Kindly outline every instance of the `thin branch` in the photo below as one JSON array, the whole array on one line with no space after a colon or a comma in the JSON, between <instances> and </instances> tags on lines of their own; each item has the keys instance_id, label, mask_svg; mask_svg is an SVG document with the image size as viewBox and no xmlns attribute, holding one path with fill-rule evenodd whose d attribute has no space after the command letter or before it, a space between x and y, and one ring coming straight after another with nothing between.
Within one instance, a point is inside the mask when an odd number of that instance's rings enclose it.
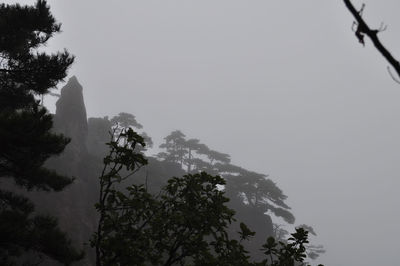
<instances>
[{"instance_id":1,"label":"thin branch","mask_svg":"<svg viewBox=\"0 0 400 266\"><path fill-rule=\"evenodd\" d=\"M142 165L136 165L137 168L134 170L133 170L128 174L123 177L121 177L121 181L124 181L125 180L140 170L142 169L140 168L144 166Z\"/></svg>"},{"instance_id":2,"label":"thin branch","mask_svg":"<svg viewBox=\"0 0 400 266\"><path fill-rule=\"evenodd\" d=\"M400 84L400 80L393 75L391 71L389 66L387 66L387 70L392 79L397 83Z\"/></svg>"},{"instance_id":3,"label":"thin branch","mask_svg":"<svg viewBox=\"0 0 400 266\"><path fill-rule=\"evenodd\" d=\"M386 29L382 24L379 29L372 30L366 23L362 17L362 12L363 8L358 12L353 5L350 0L342 0L355 19L358 25L359 33L367 35L373 43L376 48L395 70L400 78L400 65L399 61L395 59L392 55L383 45L377 35L380 32Z\"/></svg>"}]
</instances>

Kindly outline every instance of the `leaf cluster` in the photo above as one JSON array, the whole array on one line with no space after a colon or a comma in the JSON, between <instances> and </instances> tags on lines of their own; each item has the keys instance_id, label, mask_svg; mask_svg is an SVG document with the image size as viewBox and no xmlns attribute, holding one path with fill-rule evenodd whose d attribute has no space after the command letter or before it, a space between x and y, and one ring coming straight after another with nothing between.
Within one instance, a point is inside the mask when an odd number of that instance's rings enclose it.
<instances>
[{"instance_id":1,"label":"leaf cluster","mask_svg":"<svg viewBox=\"0 0 400 266\"><path fill-rule=\"evenodd\" d=\"M290 266L301 265L305 265L304 261L307 256L306 249L305 245L309 243L308 238L308 231L300 227L296 228L296 232L291 234L291 236L285 242L281 241L276 241L273 237L269 237L263 247L264 254L266 255L266 259L257 265L286 266Z\"/></svg>"}]
</instances>

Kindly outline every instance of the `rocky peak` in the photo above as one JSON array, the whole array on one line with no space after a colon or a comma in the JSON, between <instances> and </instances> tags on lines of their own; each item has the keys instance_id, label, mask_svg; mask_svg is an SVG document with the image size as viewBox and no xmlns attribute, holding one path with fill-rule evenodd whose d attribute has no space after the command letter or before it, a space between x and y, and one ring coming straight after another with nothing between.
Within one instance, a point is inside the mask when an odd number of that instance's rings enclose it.
<instances>
[{"instance_id":1,"label":"rocky peak","mask_svg":"<svg viewBox=\"0 0 400 266\"><path fill-rule=\"evenodd\" d=\"M79 154L87 153L86 143L88 132L87 118L83 95L83 88L74 75L68 81L66 85L62 88L60 97L56 103L56 113L54 117L54 127L56 131L61 133L72 139L67 148L67 150L71 150Z\"/></svg>"}]
</instances>

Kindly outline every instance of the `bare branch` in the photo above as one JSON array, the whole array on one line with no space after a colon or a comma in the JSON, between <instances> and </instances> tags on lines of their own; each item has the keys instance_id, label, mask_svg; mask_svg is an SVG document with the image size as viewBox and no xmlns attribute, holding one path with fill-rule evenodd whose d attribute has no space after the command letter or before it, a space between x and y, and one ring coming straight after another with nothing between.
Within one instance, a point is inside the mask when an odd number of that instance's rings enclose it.
<instances>
[{"instance_id":1,"label":"bare branch","mask_svg":"<svg viewBox=\"0 0 400 266\"><path fill-rule=\"evenodd\" d=\"M376 48L395 70L398 76L400 77L400 64L398 60L394 58L390 52L384 47L377 35L380 32L384 31L387 27L382 23L379 29L372 30L366 23L362 17L362 13L364 9L365 5L364 3L359 11L357 11L353 4L352 4L350 0L343 0L346 6L356 20L357 29L355 33L360 43L364 44L364 38L363 40L364 34L368 36ZM352 27L354 29L354 22ZM389 72L391 75L390 71Z\"/></svg>"}]
</instances>

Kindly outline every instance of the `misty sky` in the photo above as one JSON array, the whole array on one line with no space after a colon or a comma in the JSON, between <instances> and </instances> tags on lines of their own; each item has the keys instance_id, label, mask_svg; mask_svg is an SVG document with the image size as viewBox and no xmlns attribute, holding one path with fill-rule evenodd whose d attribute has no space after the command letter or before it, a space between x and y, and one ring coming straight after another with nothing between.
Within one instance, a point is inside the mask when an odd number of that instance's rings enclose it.
<instances>
[{"instance_id":1,"label":"misty sky","mask_svg":"<svg viewBox=\"0 0 400 266\"><path fill-rule=\"evenodd\" d=\"M352 17L341 1L302 0L298 1L258 0L173 0L66 1L48 1L56 18L63 23L63 32L55 37L48 47L51 52L65 48L77 57L69 75L76 75L83 87L88 116L112 116L122 111L134 114L158 146L171 130L180 129L190 138L198 138L212 149L230 154L234 163L248 169L268 174L289 197L288 201L297 219L296 224L311 224L319 234L314 243L324 245L327 251L318 262L333 266L398 265L400 223L398 190L400 183L400 86L391 79L386 69L388 65L368 40L364 49L351 31ZM380 36L383 42L396 57L400 59L400 2L396 0L377 1L365 0L366 6L364 16L371 26L378 26L382 21L389 26ZM54 99L46 98L51 110ZM353 0L354 5L360 6L362 2ZM35 3L33 1L17 1L23 3Z\"/></svg>"}]
</instances>

